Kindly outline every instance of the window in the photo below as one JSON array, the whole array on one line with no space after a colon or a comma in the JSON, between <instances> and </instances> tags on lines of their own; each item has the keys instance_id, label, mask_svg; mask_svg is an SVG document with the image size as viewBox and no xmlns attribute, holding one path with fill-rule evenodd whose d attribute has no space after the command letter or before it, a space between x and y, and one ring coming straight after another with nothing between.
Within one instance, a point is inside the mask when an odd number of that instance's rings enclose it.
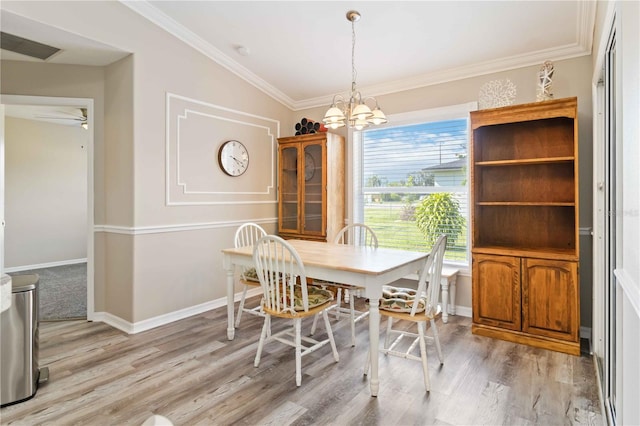
<instances>
[{"instance_id":1,"label":"window","mask_svg":"<svg viewBox=\"0 0 640 426\"><path fill-rule=\"evenodd\" d=\"M448 114L433 114L433 110L413 114L413 118L409 120L395 119L390 122L396 125L362 131L354 134L354 157L356 161L354 165L354 221L366 223L375 230L381 247L397 248L415 251L428 251L441 232L449 235L445 261L469 264L468 154L468 113L475 105L469 104L451 108Z\"/></svg>"}]
</instances>

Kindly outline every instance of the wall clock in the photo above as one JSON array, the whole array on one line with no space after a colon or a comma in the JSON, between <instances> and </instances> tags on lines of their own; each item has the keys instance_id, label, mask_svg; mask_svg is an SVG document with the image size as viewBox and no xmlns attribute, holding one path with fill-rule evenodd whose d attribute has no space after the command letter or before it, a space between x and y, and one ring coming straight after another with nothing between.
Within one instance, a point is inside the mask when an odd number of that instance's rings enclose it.
<instances>
[{"instance_id":1,"label":"wall clock","mask_svg":"<svg viewBox=\"0 0 640 426\"><path fill-rule=\"evenodd\" d=\"M249 156L247 148L240 142L236 140L230 140L223 143L218 152L218 162L220 167L224 173L230 176L235 177L242 175L247 170L249 163Z\"/></svg>"}]
</instances>

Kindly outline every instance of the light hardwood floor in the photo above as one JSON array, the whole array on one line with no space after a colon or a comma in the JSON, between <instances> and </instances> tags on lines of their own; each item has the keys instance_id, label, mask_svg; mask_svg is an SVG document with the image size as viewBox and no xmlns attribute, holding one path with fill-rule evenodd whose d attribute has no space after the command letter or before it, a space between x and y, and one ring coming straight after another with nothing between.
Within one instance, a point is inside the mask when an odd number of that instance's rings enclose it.
<instances>
[{"instance_id":1,"label":"light hardwood floor","mask_svg":"<svg viewBox=\"0 0 640 426\"><path fill-rule=\"evenodd\" d=\"M472 335L470 319L451 315L448 324L438 323L446 363L440 368L433 346L429 346L432 392L425 394L420 363L395 357L380 357L381 388L377 399L370 396L367 378L362 375L366 354L368 327L366 320L357 324L357 345L352 349L348 321L333 325L341 361L335 363L328 346L302 359L303 379L300 389L295 386L294 350L276 342L265 347L259 368L252 367L262 320L246 314L233 342L226 339L226 308L221 308L142 333L128 335L104 324L72 321L42 323L40 333L40 366L50 367L50 381L40 388L33 399L0 410L0 424L45 425L139 425L153 413L167 416L175 425L284 424L474 425L523 424L555 425L578 424L602 424L594 366L590 355L577 357ZM273 320L273 330L289 325L286 321ZM311 325L310 320L302 325L308 331Z\"/></svg>"}]
</instances>

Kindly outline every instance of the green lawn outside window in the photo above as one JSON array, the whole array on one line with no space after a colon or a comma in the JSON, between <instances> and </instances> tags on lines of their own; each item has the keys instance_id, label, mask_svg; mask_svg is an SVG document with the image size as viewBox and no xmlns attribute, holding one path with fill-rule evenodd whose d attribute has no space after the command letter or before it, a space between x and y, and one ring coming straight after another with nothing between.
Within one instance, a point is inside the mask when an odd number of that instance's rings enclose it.
<instances>
[{"instance_id":1,"label":"green lawn outside window","mask_svg":"<svg viewBox=\"0 0 640 426\"><path fill-rule=\"evenodd\" d=\"M417 227L415 220L402 220L404 204L395 202L383 202L381 203L367 203L364 207L364 222L376 232L380 247L394 248L415 251L427 252L431 250L426 241L424 236ZM467 262L467 233L466 229L459 238L456 246L446 251L445 256L445 260L456 262Z\"/></svg>"}]
</instances>

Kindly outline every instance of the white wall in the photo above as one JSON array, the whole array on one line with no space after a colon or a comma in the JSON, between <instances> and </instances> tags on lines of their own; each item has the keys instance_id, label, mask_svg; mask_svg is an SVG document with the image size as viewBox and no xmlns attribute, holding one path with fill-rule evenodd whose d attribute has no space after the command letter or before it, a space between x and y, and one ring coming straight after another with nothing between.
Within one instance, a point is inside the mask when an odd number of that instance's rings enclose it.
<instances>
[{"instance_id":1,"label":"white wall","mask_svg":"<svg viewBox=\"0 0 640 426\"><path fill-rule=\"evenodd\" d=\"M640 1L619 1L617 5L617 21L620 29L617 34L618 50L617 58L621 81L619 95L621 102L621 109L618 116L621 140L620 162L621 170L620 180L617 184L619 207L618 213L620 250L616 270L618 305L619 309L617 320L619 335L617 341L617 365L619 406L618 411L619 424L640 424L640 314L640 160Z\"/></svg>"},{"instance_id":2,"label":"white wall","mask_svg":"<svg viewBox=\"0 0 640 426\"><path fill-rule=\"evenodd\" d=\"M86 236L87 230L87 163L86 159L87 131L81 128L17 118L5 117L5 268L11 270L24 269L43 264L65 262L87 258Z\"/></svg>"},{"instance_id":3,"label":"white wall","mask_svg":"<svg viewBox=\"0 0 640 426\"><path fill-rule=\"evenodd\" d=\"M594 332L595 341L594 352L600 360L606 360L607 354L606 339L607 310L606 306L604 276L607 272L603 267L605 257L604 236L605 214L615 214L618 227L615 238L618 244L616 248L615 287L612 292L616 305L616 317L611 319L615 329L616 358L611 361L615 367L616 379L615 400L616 423L623 425L640 425L640 368L639 360L640 346L640 199L638 192L640 181L640 83L640 3L636 1L614 1L599 3L594 50L594 99L602 99L603 95L598 93L598 80L602 78L602 70L610 31L614 29L616 36L615 67L616 71L615 142L617 175L615 184L617 204L614 212L604 212L604 194L598 188L600 183L607 185L604 170L605 137L602 124L599 120L595 128L594 184L596 197L594 209L594 223L596 242L594 249ZM600 112L605 106L597 104L595 109Z\"/></svg>"}]
</instances>

